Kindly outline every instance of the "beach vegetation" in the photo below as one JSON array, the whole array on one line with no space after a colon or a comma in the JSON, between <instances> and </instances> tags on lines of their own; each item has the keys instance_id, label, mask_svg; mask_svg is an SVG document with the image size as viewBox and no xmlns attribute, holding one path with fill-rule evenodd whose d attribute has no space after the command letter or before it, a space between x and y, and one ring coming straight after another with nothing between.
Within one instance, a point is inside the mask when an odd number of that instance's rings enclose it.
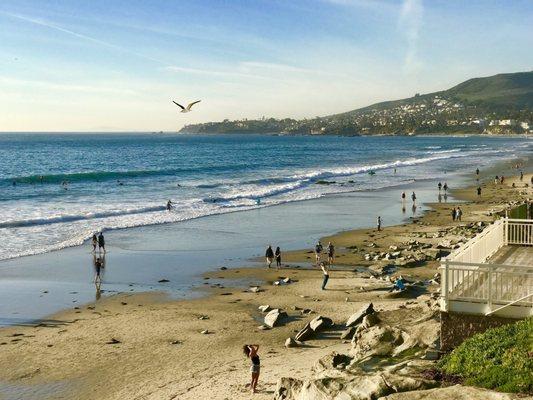
<instances>
[{"instance_id":1,"label":"beach vegetation","mask_svg":"<svg viewBox=\"0 0 533 400\"><path fill-rule=\"evenodd\" d=\"M462 378L465 384L506 392L533 393L533 317L525 320L495 328L489 329L466 340L458 347L440 361L438 367L444 373Z\"/></svg>"}]
</instances>

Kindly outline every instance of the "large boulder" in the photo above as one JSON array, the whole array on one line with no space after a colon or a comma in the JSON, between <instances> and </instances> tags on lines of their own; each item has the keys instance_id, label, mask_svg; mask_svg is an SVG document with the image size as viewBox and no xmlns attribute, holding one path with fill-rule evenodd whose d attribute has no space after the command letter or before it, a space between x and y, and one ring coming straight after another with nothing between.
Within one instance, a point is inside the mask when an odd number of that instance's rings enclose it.
<instances>
[{"instance_id":1,"label":"large boulder","mask_svg":"<svg viewBox=\"0 0 533 400\"><path fill-rule=\"evenodd\" d=\"M352 374L348 372L340 372L332 376L324 374L317 378L304 381L290 378L282 378L278 381L275 393L275 400L371 400L394 393L405 391L425 389L436 386L435 381L427 381L427 380L385 373L365 374Z\"/></svg>"},{"instance_id":2,"label":"large boulder","mask_svg":"<svg viewBox=\"0 0 533 400\"><path fill-rule=\"evenodd\" d=\"M396 328L385 325L376 325L362 330L358 330L352 339L352 349L350 353L353 357L359 360L365 358L377 356L381 357L392 356L398 354L396 349L404 343L408 338L408 334Z\"/></svg>"},{"instance_id":3,"label":"large boulder","mask_svg":"<svg viewBox=\"0 0 533 400\"><path fill-rule=\"evenodd\" d=\"M381 397L377 400L505 400L524 399L524 397L522 396L506 393L495 392L484 389L459 385L442 388L437 388L425 390L413 391L388 395L384 397Z\"/></svg>"},{"instance_id":4,"label":"large boulder","mask_svg":"<svg viewBox=\"0 0 533 400\"><path fill-rule=\"evenodd\" d=\"M317 332L329 327L333 325L333 322L329 317L318 316L309 322L310 328L315 332Z\"/></svg>"},{"instance_id":5,"label":"large boulder","mask_svg":"<svg viewBox=\"0 0 533 400\"><path fill-rule=\"evenodd\" d=\"M362 322L363 319L366 315L374 313L373 303L368 303L364 305L360 308L360 309L349 317L346 323L346 327L356 326L357 325Z\"/></svg>"},{"instance_id":6,"label":"large boulder","mask_svg":"<svg viewBox=\"0 0 533 400\"><path fill-rule=\"evenodd\" d=\"M336 352L333 352L319 359L313 366L313 371L317 373L333 369L343 369L351 363L352 359L353 358L345 354L341 354Z\"/></svg>"},{"instance_id":7,"label":"large boulder","mask_svg":"<svg viewBox=\"0 0 533 400\"><path fill-rule=\"evenodd\" d=\"M264 318L264 324L272 328L275 326L279 325L280 322L288 316L286 312L280 309L273 309L266 314Z\"/></svg>"},{"instance_id":8,"label":"large boulder","mask_svg":"<svg viewBox=\"0 0 533 400\"><path fill-rule=\"evenodd\" d=\"M329 318L325 317L319 315L309 322L296 334L295 339L298 341L304 341L308 340L313 337L315 333L327 328L333 325L333 321Z\"/></svg>"}]
</instances>

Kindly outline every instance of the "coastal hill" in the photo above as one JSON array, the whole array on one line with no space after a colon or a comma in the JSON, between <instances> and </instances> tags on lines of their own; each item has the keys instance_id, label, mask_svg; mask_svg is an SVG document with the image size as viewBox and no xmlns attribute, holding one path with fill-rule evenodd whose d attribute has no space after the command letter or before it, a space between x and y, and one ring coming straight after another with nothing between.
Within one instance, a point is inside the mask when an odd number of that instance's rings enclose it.
<instances>
[{"instance_id":1,"label":"coastal hill","mask_svg":"<svg viewBox=\"0 0 533 400\"><path fill-rule=\"evenodd\" d=\"M533 128L533 71L501 74L488 77L470 79L447 90L425 94L417 94L409 98L378 103L362 108L338 114L310 119L297 120L289 118L284 119L264 118L257 120L241 120L204 123L184 126L179 132L196 133L267 133L333 135L364 135L387 134L398 135L444 133L468 133L515 134L530 133Z\"/></svg>"}]
</instances>

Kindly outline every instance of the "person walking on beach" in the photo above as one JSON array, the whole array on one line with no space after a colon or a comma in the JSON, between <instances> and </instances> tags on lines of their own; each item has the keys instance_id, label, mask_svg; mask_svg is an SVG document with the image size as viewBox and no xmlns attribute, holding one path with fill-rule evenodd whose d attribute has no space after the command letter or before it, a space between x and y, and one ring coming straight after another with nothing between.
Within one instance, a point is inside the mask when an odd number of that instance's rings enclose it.
<instances>
[{"instance_id":1,"label":"person walking on beach","mask_svg":"<svg viewBox=\"0 0 533 400\"><path fill-rule=\"evenodd\" d=\"M477 195L479 199L481 196L482 190L480 186L478 186L477 191Z\"/></svg>"},{"instance_id":2,"label":"person walking on beach","mask_svg":"<svg viewBox=\"0 0 533 400\"><path fill-rule=\"evenodd\" d=\"M98 239L96 235L97 234L93 234L92 239L93 253L97 252L96 251L96 247L98 243Z\"/></svg>"},{"instance_id":3,"label":"person walking on beach","mask_svg":"<svg viewBox=\"0 0 533 400\"><path fill-rule=\"evenodd\" d=\"M257 385L260 373L260 359L257 353L258 353L259 345L249 345L245 344L243 347L243 352L246 357L250 359L252 364L250 370L252 377L250 386L252 393L257 393Z\"/></svg>"},{"instance_id":4,"label":"person walking on beach","mask_svg":"<svg viewBox=\"0 0 533 400\"><path fill-rule=\"evenodd\" d=\"M523 171L520 171L520 181L523 181L523 175L524 177Z\"/></svg>"},{"instance_id":5,"label":"person walking on beach","mask_svg":"<svg viewBox=\"0 0 533 400\"><path fill-rule=\"evenodd\" d=\"M440 194L442 188L442 184L440 181L437 186L438 186L438 190Z\"/></svg>"},{"instance_id":6,"label":"person walking on beach","mask_svg":"<svg viewBox=\"0 0 533 400\"><path fill-rule=\"evenodd\" d=\"M452 220L453 221L457 220L456 219L456 214L457 212L455 207L454 207L451 212Z\"/></svg>"},{"instance_id":7,"label":"person walking on beach","mask_svg":"<svg viewBox=\"0 0 533 400\"><path fill-rule=\"evenodd\" d=\"M279 246L278 246L275 251L276 266L278 270L280 269L281 265L281 251Z\"/></svg>"},{"instance_id":8,"label":"person walking on beach","mask_svg":"<svg viewBox=\"0 0 533 400\"><path fill-rule=\"evenodd\" d=\"M381 231L382 221L380 216L378 216L377 219L377 230L380 231Z\"/></svg>"},{"instance_id":9,"label":"person walking on beach","mask_svg":"<svg viewBox=\"0 0 533 400\"><path fill-rule=\"evenodd\" d=\"M462 213L463 215L461 208L459 207L457 207L456 216L456 220L460 222L462 219Z\"/></svg>"},{"instance_id":10,"label":"person walking on beach","mask_svg":"<svg viewBox=\"0 0 533 400\"><path fill-rule=\"evenodd\" d=\"M446 193L448 189L448 186L446 182L445 182L443 186L444 192Z\"/></svg>"},{"instance_id":11,"label":"person walking on beach","mask_svg":"<svg viewBox=\"0 0 533 400\"><path fill-rule=\"evenodd\" d=\"M274 253L272 249L271 245L269 245L266 250L266 251L265 255L267 264L267 268L271 268L271 265L273 261L274 257Z\"/></svg>"},{"instance_id":12,"label":"person walking on beach","mask_svg":"<svg viewBox=\"0 0 533 400\"><path fill-rule=\"evenodd\" d=\"M416 199L417 199L415 192L413 191L411 196L413 203L416 203Z\"/></svg>"},{"instance_id":13,"label":"person walking on beach","mask_svg":"<svg viewBox=\"0 0 533 400\"><path fill-rule=\"evenodd\" d=\"M323 262L320 263L320 268L322 269L323 275L323 282L321 288L321 290L326 290L326 286L328 282L329 278L329 270L325 263Z\"/></svg>"},{"instance_id":14,"label":"person walking on beach","mask_svg":"<svg viewBox=\"0 0 533 400\"><path fill-rule=\"evenodd\" d=\"M331 266L333 264L334 260L335 249L333 244L330 242L328 242L327 250L328 260L328 264Z\"/></svg>"},{"instance_id":15,"label":"person walking on beach","mask_svg":"<svg viewBox=\"0 0 533 400\"><path fill-rule=\"evenodd\" d=\"M321 254L323 250L323 247L320 241L319 240L315 246L315 255L317 264L319 263L321 258Z\"/></svg>"},{"instance_id":16,"label":"person walking on beach","mask_svg":"<svg viewBox=\"0 0 533 400\"><path fill-rule=\"evenodd\" d=\"M100 232L98 238L98 242L99 252L104 251L104 253L106 252L105 247L105 240L102 232Z\"/></svg>"},{"instance_id":17,"label":"person walking on beach","mask_svg":"<svg viewBox=\"0 0 533 400\"><path fill-rule=\"evenodd\" d=\"M101 274L102 270L105 266L105 258L101 257L96 257L96 255L93 255L93 264L95 272L95 274L94 283L98 285L101 284Z\"/></svg>"}]
</instances>

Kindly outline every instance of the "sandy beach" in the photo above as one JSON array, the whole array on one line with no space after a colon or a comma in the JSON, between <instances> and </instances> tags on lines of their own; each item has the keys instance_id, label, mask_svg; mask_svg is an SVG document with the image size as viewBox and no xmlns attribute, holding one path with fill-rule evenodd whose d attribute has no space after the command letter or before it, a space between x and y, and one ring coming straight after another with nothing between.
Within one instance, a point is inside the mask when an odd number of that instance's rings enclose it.
<instances>
[{"instance_id":1,"label":"sandy beach","mask_svg":"<svg viewBox=\"0 0 533 400\"><path fill-rule=\"evenodd\" d=\"M272 399L278 379L283 377L306 378L317 359L333 351L348 352L351 343L339 339L345 320L364 303L372 302L381 319L392 325L400 325L406 329L422 314L431 313L425 301L440 288L435 284L428 284L421 298L391 298L385 294L391 283L383 279L370 279L364 267L377 264L364 258L369 251L389 251L390 247L415 240L435 246L440 241L461 237L460 229L473 222L493 222L495 213L505 209L509 201L520 201L533 196L531 187L525 188L523 183L530 182L532 174L525 174L523 182L516 177L507 179L504 185L495 185L489 176L517 174L507 163L482 174L482 197L477 198L475 185L452 191L463 211L462 222L452 222L450 213L456 202L429 203L430 211L406 224L385 227L381 233L372 228L344 232L321 239L325 245L329 240L335 244L337 253L327 290L320 291L321 271L308 265L315 259L310 249L285 253L282 270L242 267L216 271L204 275L206 296L190 300L173 300L159 293L120 294L54 314L39 323L0 328L0 395L0 399L227 399ZM286 349L283 343L318 314L333 319L334 325L299 347ZM251 395L249 389L249 361L242 354L243 343L259 344L262 368L257 394ZM412 280L430 280L437 271L439 261L428 259L412 265L401 266L394 272ZM289 314L281 325L270 329L261 329L264 315L257 309L261 304L283 309ZM211 287L210 280L223 281L236 279L251 279L262 282L257 293L242 287ZM271 283L287 276L293 283L276 286ZM438 320L434 319L428 326L438 329Z\"/></svg>"}]
</instances>

